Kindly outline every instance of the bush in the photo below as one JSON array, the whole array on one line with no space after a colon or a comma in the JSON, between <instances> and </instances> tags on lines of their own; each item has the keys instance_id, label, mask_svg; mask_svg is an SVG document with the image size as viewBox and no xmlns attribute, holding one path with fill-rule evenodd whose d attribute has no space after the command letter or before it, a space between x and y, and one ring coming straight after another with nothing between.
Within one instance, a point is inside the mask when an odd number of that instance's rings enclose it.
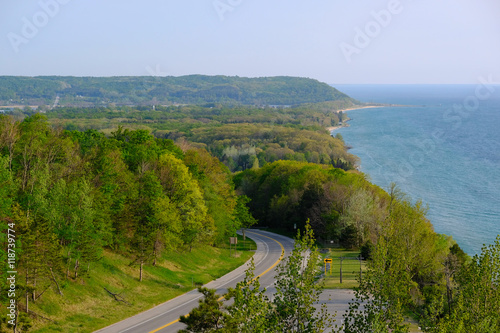
<instances>
[{"instance_id":1,"label":"bush","mask_svg":"<svg viewBox=\"0 0 500 333\"><path fill-rule=\"evenodd\" d=\"M366 260L368 260L372 258L372 254L374 251L375 247L373 243L369 240L361 247L360 251L361 257L362 257Z\"/></svg>"}]
</instances>

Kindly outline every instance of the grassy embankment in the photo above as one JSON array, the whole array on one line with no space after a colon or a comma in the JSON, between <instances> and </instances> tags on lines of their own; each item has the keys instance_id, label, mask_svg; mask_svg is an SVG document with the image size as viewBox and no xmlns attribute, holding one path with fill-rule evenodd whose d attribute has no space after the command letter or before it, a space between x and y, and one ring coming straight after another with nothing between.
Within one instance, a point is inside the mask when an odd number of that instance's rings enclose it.
<instances>
[{"instance_id":1,"label":"grassy embankment","mask_svg":"<svg viewBox=\"0 0 500 333\"><path fill-rule=\"evenodd\" d=\"M39 319L33 322L34 325L30 332L46 333L51 332L91 332L153 307L186 292L196 288L196 284L207 283L231 271L245 263L253 254L256 247L255 243L247 238L245 247L240 236L236 256L229 257L229 248L217 248L206 246L180 253L165 254L155 267L149 265L144 267L143 283L138 281L139 270L137 266L129 266L131 260L115 253L106 250L103 258L91 267L88 275L62 282L64 297L60 296L51 288L35 303L30 303L30 310L51 320ZM120 294L130 305L115 300L104 288L114 293Z\"/></svg>"},{"instance_id":2,"label":"grassy embankment","mask_svg":"<svg viewBox=\"0 0 500 333\"><path fill-rule=\"evenodd\" d=\"M360 273L360 262L356 259L359 255L359 251L353 251L341 249L329 249L329 253L322 253L322 258L330 258L333 262L332 273L330 276L330 269L327 263L327 273L324 279L324 289L352 289L358 286L358 281ZM340 257L346 258L342 262L342 283L340 283ZM366 268L366 264L363 260L361 263L361 269L363 273ZM322 263L323 271L324 269L324 263Z\"/></svg>"},{"instance_id":3,"label":"grassy embankment","mask_svg":"<svg viewBox=\"0 0 500 333\"><path fill-rule=\"evenodd\" d=\"M341 248L333 248L331 249L323 249L330 251L327 253L320 253L322 258L321 261L322 272L324 272L325 266L323 260L326 258L330 258L333 262L332 273L330 276L330 267L327 263L327 273L321 282L324 282L323 289L353 289L359 285L358 281L360 273L360 265L359 260L355 259L360 255L360 251L348 250ZM279 229L268 228L267 231L274 232L295 239L296 233ZM342 262L342 283L340 283L340 258L342 257L346 258ZM363 273L366 269L366 261L361 261L361 269Z\"/></svg>"},{"instance_id":4,"label":"grassy embankment","mask_svg":"<svg viewBox=\"0 0 500 333\"><path fill-rule=\"evenodd\" d=\"M360 265L359 260L355 259L360 255L359 251L353 251L341 249L330 249L328 253L322 253L322 258L331 258L333 261L332 274L331 276L328 264L327 267L327 276L323 279L324 283L324 289L353 289L359 286L358 280L360 273ZM409 332L420 332L418 323L408 315L407 318L407 322L409 325ZM343 284L340 283L340 257L345 257L342 263L343 279ZM361 266L362 274L366 269L366 262L362 261ZM323 265L323 271L324 269L324 262Z\"/></svg>"}]
</instances>

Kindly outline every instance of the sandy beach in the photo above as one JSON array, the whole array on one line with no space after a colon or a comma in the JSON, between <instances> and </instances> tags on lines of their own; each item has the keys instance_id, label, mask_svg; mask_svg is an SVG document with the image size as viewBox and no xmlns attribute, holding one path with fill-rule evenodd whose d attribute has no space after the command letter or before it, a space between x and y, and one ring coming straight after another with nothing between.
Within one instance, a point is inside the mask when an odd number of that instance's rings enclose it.
<instances>
[{"instance_id":1,"label":"sandy beach","mask_svg":"<svg viewBox=\"0 0 500 333\"><path fill-rule=\"evenodd\" d=\"M376 108L384 107L385 106L377 105L373 105L371 106L367 106L355 107L344 109L338 110L336 111L337 113L342 112L361 109ZM346 123L343 123L343 125L328 127L327 126L327 130L331 133L336 130L343 127L347 127L350 125Z\"/></svg>"},{"instance_id":2,"label":"sandy beach","mask_svg":"<svg viewBox=\"0 0 500 333\"><path fill-rule=\"evenodd\" d=\"M343 127L348 127L348 124L344 125L338 126L327 127L327 130L331 133L336 130Z\"/></svg>"},{"instance_id":3,"label":"sandy beach","mask_svg":"<svg viewBox=\"0 0 500 333\"><path fill-rule=\"evenodd\" d=\"M338 110L335 112L344 112L348 111L361 109L374 108L386 107L388 105L370 105L368 106L355 107L344 109Z\"/></svg>"}]
</instances>

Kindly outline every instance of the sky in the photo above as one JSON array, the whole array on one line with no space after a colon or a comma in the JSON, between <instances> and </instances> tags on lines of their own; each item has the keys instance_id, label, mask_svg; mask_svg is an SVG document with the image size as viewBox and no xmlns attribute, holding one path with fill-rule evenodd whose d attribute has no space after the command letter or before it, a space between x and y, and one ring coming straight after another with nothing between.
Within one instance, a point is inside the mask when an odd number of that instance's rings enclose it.
<instances>
[{"instance_id":1,"label":"sky","mask_svg":"<svg viewBox=\"0 0 500 333\"><path fill-rule=\"evenodd\" d=\"M149 75L157 76L198 74L254 77L287 75L313 78L331 84L476 84L479 77L491 77L494 82L500 82L500 0L242 0L103 0L0 0L0 75L142 76Z\"/></svg>"}]
</instances>

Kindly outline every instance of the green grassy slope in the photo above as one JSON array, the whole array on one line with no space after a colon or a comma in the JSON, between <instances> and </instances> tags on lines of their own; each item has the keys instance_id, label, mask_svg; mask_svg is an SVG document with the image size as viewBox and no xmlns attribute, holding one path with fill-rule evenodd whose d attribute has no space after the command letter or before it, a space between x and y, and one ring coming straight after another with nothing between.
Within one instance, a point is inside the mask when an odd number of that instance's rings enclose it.
<instances>
[{"instance_id":1,"label":"green grassy slope","mask_svg":"<svg viewBox=\"0 0 500 333\"><path fill-rule=\"evenodd\" d=\"M39 318L33 322L34 326L30 332L68 332L91 332L146 310L193 289L200 283L204 284L221 276L233 270L243 264L253 255L255 248L255 243L247 239L245 250L241 239L236 256L229 257L229 248L217 248L206 246L194 249L190 252L165 254L155 267L146 265L142 283L138 281L139 270L137 266L129 266L131 260L112 252L106 251L103 259L90 268L90 273L75 280L60 281L64 297L60 296L55 288L49 288L36 303L30 303L30 310L48 319ZM114 293L120 294L129 304L116 301L104 288Z\"/></svg>"},{"instance_id":2,"label":"green grassy slope","mask_svg":"<svg viewBox=\"0 0 500 333\"><path fill-rule=\"evenodd\" d=\"M333 264L330 275L330 269L327 263L327 273L324 278L324 289L351 289L356 287L359 285L358 281L360 273L360 262L356 259L359 255L359 251L352 251L341 249L330 249L330 253L323 254L325 258L331 258ZM340 257L346 258L342 262L342 283L340 283ZM366 264L363 260L361 263L361 267L362 273L366 268ZM323 271L324 269L324 263L323 265Z\"/></svg>"}]
</instances>

